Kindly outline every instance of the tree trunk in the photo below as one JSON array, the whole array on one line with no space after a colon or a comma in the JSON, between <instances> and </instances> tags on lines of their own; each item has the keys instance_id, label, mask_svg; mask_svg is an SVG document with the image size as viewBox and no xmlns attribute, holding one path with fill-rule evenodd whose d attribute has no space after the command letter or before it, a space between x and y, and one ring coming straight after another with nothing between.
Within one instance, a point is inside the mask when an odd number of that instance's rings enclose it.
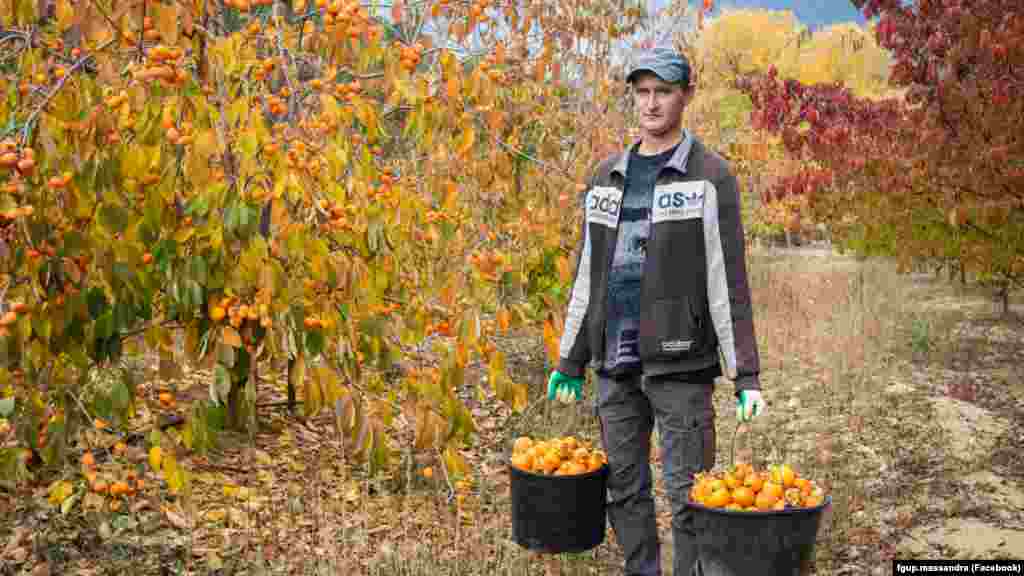
<instances>
[{"instance_id":1,"label":"tree trunk","mask_svg":"<svg viewBox=\"0 0 1024 576\"><path fill-rule=\"evenodd\" d=\"M244 391L246 382L244 380L240 382L233 382L231 388L227 405L226 424L226 428L235 431L243 431L246 427L244 403Z\"/></svg>"},{"instance_id":2,"label":"tree trunk","mask_svg":"<svg viewBox=\"0 0 1024 576\"><path fill-rule=\"evenodd\" d=\"M1009 317L1010 311L1009 299L1010 291L1010 284L1008 281L1001 289L999 294L1001 301L1001 314L1003 318Z\"/></svg>"}]
</instances>

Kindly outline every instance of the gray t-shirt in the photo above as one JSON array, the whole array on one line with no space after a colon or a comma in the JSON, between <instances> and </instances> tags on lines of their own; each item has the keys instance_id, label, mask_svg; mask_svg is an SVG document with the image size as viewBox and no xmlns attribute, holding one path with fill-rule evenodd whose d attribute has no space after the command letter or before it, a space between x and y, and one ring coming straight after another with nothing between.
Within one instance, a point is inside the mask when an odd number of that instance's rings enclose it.
<instances>
[{"instance_id":1,"label":"gray t-shirt","mask_svg":"<svg viewBox=\"0 0 1024 576\"><path fill-rule=\"evenodd\" d=\"M609 274L605 361L602 372L616 376L639 372L641 368L639 354L639 318L642 278L650 227L650 211L655 183L660 170L676 151L678 144L667 151L651 156L640 155L635 149L630 152L616 246Z\"/></svg>"}]
</instances>

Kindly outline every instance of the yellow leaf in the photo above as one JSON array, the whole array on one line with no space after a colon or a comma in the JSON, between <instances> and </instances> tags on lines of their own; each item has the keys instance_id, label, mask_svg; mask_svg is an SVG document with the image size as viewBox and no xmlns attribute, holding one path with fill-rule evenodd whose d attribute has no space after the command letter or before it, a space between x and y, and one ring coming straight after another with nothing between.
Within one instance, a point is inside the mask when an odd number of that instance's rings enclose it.
<instances>
[{"instance_id":1,"label":"yellow leaf","mask_svg":"<svg viewBox=\"0 0 1024 576\"><path fill-rule=\"evenodd\" d=\"M225 518L227 514L226 509L222 508L207 511L204 515L205 518L211 522L220 522Z\"/></svg>"},{"instance_id":2,"label":"yellow leaf","mask_svg":"<svg viewBox=\"0 0 1024 576\"><path fill-rule=\"evenodd\" d=\"M304 400L304 412L307 417L311 417L316 415L320 411L324 404L323 399L323 392L319 383L314 379L306 380L304 388L305 393Z\"/></svg>"},{"instance_id":3,"label":"yellow leaf","mask_svg":"<svg viewBox=\"0 0 1024 576\"><path fill-rule=\"evenodd\" d=\"M225 484L222 489L222 492L225 497L231 498L235 498L239 491L239 486L231 484Z\"/></svg>"},{"instance_id":4,"label":"yellow leaf","mask_svg":"<svg viewBox=\"0 0 1024 576\"><path fill-rule=\"evenodd\" d=\"M160 446L153 446L149 451L148 460L150 465L153 470L158 472L161 470L162 456L162 450Z\"/></svg>"},{"instance_id":5,"label":"yellow leaf","mask_svg":"<svg viewBox=\"0 0 1024 576\"><path fill-rule=\"evenodd\" d=\"M445 195L443 205L446 212L451 212L456 208L456 204L458 200L458 184L452 180L448 180L446 183Z\"/></svg>"},{"instance_id":6,"label":"yellow leaf","mask_svg":"<svg viewBox=\"0 0 1024 576\"><path fill-rule=\"evenodd\" d=\"M193 153L196 157L201 158L203 162L208 162L211 157L218 151L216 136L212 130L202 130L197 135L193 147Z\"/></svg>"},{"instance_id":7,"label":"yellow leaf","mask_svg":"<svg viewBox=\"0 0 1024 576\"><path fill-rule=\"evenodd\" d=\"M242 117L247 116L250 109L250 103L249 99L240 97L235 99L230 105L227 112L229 122L233 125L237 123Z\"/></svg>"},{"instance_id":8,"label":"yellow leaf","mask_svg":"<svg viewBox=\"0 0 1024 576\"><path fill-rule=\"evenodd\" d=\"M324 118L337 122L340 117L340 109L336 99L331 94L321 93L320 98Z\"/></svg>"},{"instance_id":9,"label":"yellow leaf","mask_svg":"<svg viewBox=\"0 0 1024 576\"><path fill-rule=\"evenodd\" d=\"M166 4L158 3L154 3L153 7L155 10L155 27L160 32L161 40L168 44L176 44L178 40L179 23L178 25L179 8L176 3Z\"/></svg>"},{"instance_id":10,"label":"yellow leaf","mask_svg":"<svg viewBox=\"0 0 1024 576\"><path fill-rule=\"evenodd\" d=\"M175 232L174 237L175 241L181 244L185 243L193 236L195 232L195 227L189 226L184 228L180 229Z\"/></svg>"},{"instance_id":11,"label":"yellow leaf","mask_svg":"<svg viewBox=\"0 0 1024 576\"><path fill-rule=\"evenodd\" d=\"M172 484L173 480L176 476L178 469L176 462L176 459L172 453L164 454L160 460L161 470L169 485Z\"/></svg>"},{"instance_id":12,"label":"yellow leaf","mask_svg":"<svg viewBox=\"0 0 1024 576\"><path fill-rule=\"evenodd\" d=\"M512 407L516 412L520 412L527 407L528 399L528 387L524 384L513 384L513 396Z\"/></svg>"},{"instance_id":13,"label":"yellow leaf","mask_svg":"<svg viewBox=\"0 0 1024 576\"><path fill-rule=\"evenodd\" d=\"M464 156L470 151L475 141L475 130L470 126L465 126L462 132L462 136L458 151L459 155Z\"/></svg>"},{"instance_id":14,"label":"yellow leaf","mask_svg":"<svg viewBox=\"0 0 1024 576\"><path fill-rule=\"evenodd\" d=\"M506 369L505 354L500 351L496 351L492 356L489 364L488 379L492 386L492 387L496 387L498 383L504 380L507 374Z\"/></svg>"},{"instance_id":15,"label":"yellow leaf","mask_svg":"<svg viewBox=\"0 0 1024 576\"><path fill-rule=\"evenodd\" d=\"M559 341L553 325L550 319L545 319L543 326L543 338L546 350L550 361L554 364L558 362L559 356Z\"/></svg>"},{"instance_id":16,"label":"yellow leaf","mask_svg":"<svg viewBox=\"0 0 1024 576\"><path fill-rule=\"evenodd\" d=\"M504 113L496 108L488 111L486 115L487 122L491 130L496 133L500 133L504 127L505 117Z\"/></svg>"},{"instance_id":17,"label":"yellow leaf","mask_svg":"<svg viewBox=\"0 0 1024 576\"><path fill-rule=\"evenodd\" d=\"M460 478L465 475L467 468L466 462L463 456L450 445L445 450L443 456L446 467L451 478Z\"/></svg>"},{"instance_id":18,"label":"yellow leaf","mask_svg":"<svg viewBox=\"0 0 1024 576\"><path fill-rule=\"evenodd\" d=\"M272 203L271 210L271 224L272 232L276 234L276 232L281 230L290 223L290 217L287 207L283 201L277 200Z\"/></svg>"},{"instance_id":19,"label":"yellow leaf","mask_svg":"<svg viewBox=\"0 0 1024 576\"><path fill-rule=\"evenodd\" d=\"M49 500L51 504L58 505L62 504L67 498L71 496L74 491L73 487L70 482L61 480L62 481L56 481L49 486Z\"/></svg>"},{"instance_id":20,"label":"yellow leaf","mask_svg":"<svg viewBox=\"0 0 1024 576\"><path fill-rule=\"evenodd\" d=\"M446 91L447 97L451 100L457 99L460 95L460 88L458 76L450 75L446 83Z\"/></svg>"},{"instance_id":21,"label":"yellow leaf","mask_svg":"<svg viewBox=\"0 0 1024 576\"><path fill-rule=\"evenodd\" d=\"M69 0L59 0L56 5L57 26L60 31L64 31L71 27L74 23L74 10Z\"/></svg>"},{"instance_id":22,"label":"yellow leaf","mask_svg":"<svg viewBox=\"0 0 1024 576\"><path fill-rule=\"evenodd\" d=\"M572 277L572 271L569 258L564 255L558 259L556 265L559 275L560 280L564 283L568 283Z\"/></svg>"}]
</instances>

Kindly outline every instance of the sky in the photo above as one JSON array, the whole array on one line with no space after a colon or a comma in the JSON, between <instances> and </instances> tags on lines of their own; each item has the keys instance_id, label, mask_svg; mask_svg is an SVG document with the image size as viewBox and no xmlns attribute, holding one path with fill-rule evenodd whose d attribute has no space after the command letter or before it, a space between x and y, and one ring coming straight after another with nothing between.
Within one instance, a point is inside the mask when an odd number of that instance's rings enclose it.
<instances>
[{"instance_id":1,"label":"sky","mask_svg":"<svg viewBox=\"0 0 1024 576\"><path fill-rule=\"evenodd\" d=\"M802 23L812 29L816 29L820 26L853 21L860 23L864 22L863 17L849 0L715 0L716 8L733 7L743 8L756 7L774 10L791 10ZM670 0L651 0L651 4L658 8L668 5ZM690 4L697 4L696 0L691 0Z\"/></svg>"},{"instance_id":2,"label":"sky","mask_svg":"<svg viewBox=\"0 0 1024 576\"><path fill-rule=\"evenodd\" d=\"M814 30L820 26L853 21L860 23L864 23L864 18L852 4L849 0L722 0L718 4L722 6L731 5L738 7L758 7L775 10L791 10L801 22Z\"/></svg>"}]
</instances>

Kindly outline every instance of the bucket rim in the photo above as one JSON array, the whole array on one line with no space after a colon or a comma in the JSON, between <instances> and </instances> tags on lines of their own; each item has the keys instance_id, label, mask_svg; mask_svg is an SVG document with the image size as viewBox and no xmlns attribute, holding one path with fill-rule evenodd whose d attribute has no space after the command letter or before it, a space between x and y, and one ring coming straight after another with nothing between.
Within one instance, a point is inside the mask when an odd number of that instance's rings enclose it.
<instances>
[{"instance_id":1,"label":"bucket rim","mask_svg":"<svg viewBox=\"0 0 1024 576\"><path fill-rule=\"evenodd\" d=\"M577 481L602 475L608 470L608 464L605 463L598 469L581 474L571 475L557 475L539 474L518 468L510 463L507 463L509 470L524 476L534 478L549 479L559 481Z\"/></svg>"},{"instance_id":2,"label":"bucket rim","mask_svg":"<svg viewBox=\"0 0 1024 576\"><path fill-rule=\"evenodd\" d=\"M764 510L744 511L730 510L723 508L713 508L692 502L687 502L687 506L694 509L711 514L742 517L755 517L784 516L801 514L814 514L822 511L831 505L832 501L831 495L826 495L824 501L816 507L807 508L803 507L786 508L782 510Z\"/></svg>"}]
</instances>

